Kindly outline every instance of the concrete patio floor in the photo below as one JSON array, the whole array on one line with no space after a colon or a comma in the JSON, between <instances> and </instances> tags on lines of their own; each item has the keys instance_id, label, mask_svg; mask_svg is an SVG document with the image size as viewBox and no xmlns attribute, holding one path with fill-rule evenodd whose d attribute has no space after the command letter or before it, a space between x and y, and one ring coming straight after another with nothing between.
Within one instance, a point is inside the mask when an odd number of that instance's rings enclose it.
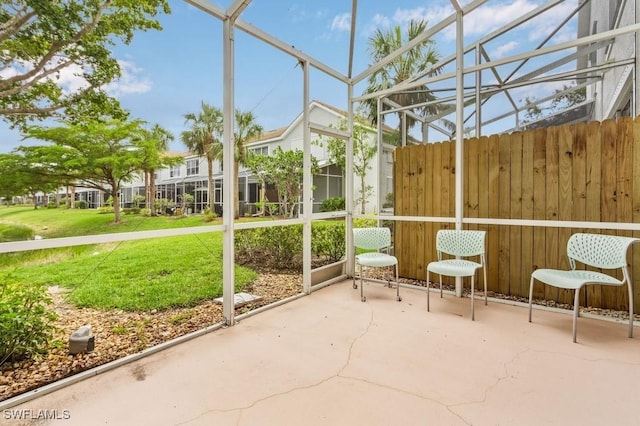
<instances>
[{"instance_id":1,"label":"concrete patio floor","mask_svg":"<svg viewBox=\"0 0 640 426\"><path fill-rule=\"evenodd\" d=\"M21 412L36 416L41 409L68 419L50 420L45 424L76 425L528 425L639 425L640 421L640 336L627 339L627 324L580 317L578 324L578 344L571 343L571 315L539 310L534 311L533 323L527 323L527 308L489 301L488 307L477 299L475 323L470 320L470 300L447 295L442 299L432 292L431 312L427 313L425 291L401 288L402 302L395 301L395 290L376 284L365 284L366 304L360 301L359 291L352 289L351 280L324 288L304 297L242 320L238 325L213 332L11 408L12 413ZM0 423L12 425L37 423L8 419L5 411Z\"/></svg>"}]
</instances>

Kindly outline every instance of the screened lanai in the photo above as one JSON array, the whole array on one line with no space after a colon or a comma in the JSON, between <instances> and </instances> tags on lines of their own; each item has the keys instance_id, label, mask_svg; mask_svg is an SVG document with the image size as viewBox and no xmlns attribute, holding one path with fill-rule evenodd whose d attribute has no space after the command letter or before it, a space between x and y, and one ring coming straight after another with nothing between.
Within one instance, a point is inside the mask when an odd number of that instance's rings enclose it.
<instances>
[{"instance_id":1,"label":"screened lanai","mask_svg":"<svg viewBox=\"0 0 640 426\"><path fill-rule=\"evenodd\" d=\"M464 139L537 127L542 125L572 123L615 117L622 113L634 117L639 96L635 86L639 74L637 52L638 11L631 2L565 1L544 2L511 19L506 25L480 32L480 37L468 36L479 32L465 29L480 26L489 1L452 2L454 12L431 26L401 47L362 70L354 69L354 51L357 47L358 8L367 6L354 0L351 5L350 40L346 62L339 71L314 58L313 54L295 49L295 41L279 39L261 30L259 26L243 21L243 12L251 2L235 0L225 8L201 1L189 2L195 6L223 21L225 53L223 60L225 73L224 96L225 117L231 117L234 106L234 32L242 31L298 60L302 70L299 82L303 94L302 105L309 105L309 89L314 84L309 70L313 69L342 83L347 96L348 124L346 132L315 124L305 116L305 170L310 170L309 155L312 135L328 135L349 141L357 108L362 102L375 102L378 127L378 152L382 152L384 141L383 123L395 114L400 133L398 145L455 140L455 202L449 217L388 214L378 220L448 223L459 229L466 225L491 224L503 226L528 225L539 227L623 230L640 231L636 221L611 223L478 217L464 217ZM367 79L426 40L435 39L443 34L455 38L455 51L445 53L440 60L420 73L365 94L362 88ZM355 209L349 207L340 213L303 215L296 220L304 223L303 278L303 293L310 293L313 273L310 258L311 222L329 217L345 217L346 246L351 247L352 220L360 216ZM516 29L559 16L531 50L495 53L495 45L512 43ZM544 120L526 119L526 112L581 89L586 94L581 99L557 110ZM241 228L234 224L229 212L225 212L225 273L231 277L234 230ZM346 206L354 206L353 147L348 142L345 186ZM377 205L382 207L390 177L386 175L383 156L379 154L377 172ZM232 324L232 279L225 278L226 322ZM303 211L311 211L311 176L308 172L304 178ZM524 104L515 97L518 88L534 86L538 95ZM225 160L231 162L232 130L229 126L225 133ZM342 277L353 272L353 258L347 255ZM225 194L234 192L232 178L225 176ZM415 104L420 92L428 92L427 99ZM418 123L411 134L408 122ZM458 281L455 292L461 295L461 285ZM223 170L232 170L228 162ZM231 127L232 120L228 119L224 122ZM567 27L576 32L568 35Z\"/></svg>"},{"instance_id":2,"label":"screened lanai","mask_svg":"<svg viewBox=\"0 0 640 426\"><path fill-rule=\"evenodd\" d=\"M222 232L223 319L210 330L234 325L239 320L291 301L351 277L354 270L352 231L355 220L373 218L356 209L356 198L352 135L356 119L365 103L375 104L379 154L390 145L394 149L445 142L453 143L449 156L455 173L451 173L453 200L446 215L403 214L396 210L382 208L389 193L399 198L397 170L387 168L398 159L379 155L371 172L377 182L376 189L370 196L376 206L374 219L396 230L408 223L432 224L449 228L530 226L542 229L584 229L638 233L640 228L635 216L629 221L580 221L465 215L465 206L468 202L468 182L464 176L465 146L469 139L548 126L609 119L623 115L636 116L639 96L636 84L640 75L638 52L639 12L631 1L550 1L537 3L521 14L512 16L508 25L478 31L491 0L462 1L450 0L453 11L438 22L431 22L423 33L378 61L360 69L355 67L354 52L362 49L358 13L368 4L354 0L350 4L350 44L339 48L345 59L340 68L330 66L315 57L313 51L298 50L295 40L282 39L262 29L267 23L244 21L244 13L253 1L212 2L204 0L185 0L221 24L223 82L224 145L222 190L224 208L220 225L146 231L0 244L0 253L99 243L110 243ZM238 190L234 175L233 113L238 104L235 94L237 57L235 42L239 32L273 49L275 60L286 57L298 62L297 77L289 84L298 84L302 95L299 103L303 109L304 170L302 208L295 217L273 221L241 222L234 220L232 195ZM235 237L241 230L303 225L302 281L297 294L262 308L239 314L235 288ZM345 210L314 214L311 166L312 141L318 137L338 138L347 141L344 187ZM364 92L370 77L426 40L447 37L455 39L455 50L444 52L437 62L420 73L376 91ZM322 125L310 119L311 89L318 78L335 80L344 92L345 108L348 114L346 131ZM329 219L344 221L346 256L332 265L316 267L312 264L312 224ZM520 51L516 48L498 53L497 45L516 45L513 34L534 22L545 21L551 14L563 16L537 42L534 49ZM556 99L577 91L585 94L579 101L554 110L553 114L537 119L527 113L537 107L543 109ZM536 87L536 98L523 103L518 88ZM398 136L392 141L384 130L384 124L398 129ZM457 296L462 296L462 283L455 284ZM599 16L596 12L605 10L606 16ZM395 245L400 243L397 231Z\"/></svg>"}]
</instances>

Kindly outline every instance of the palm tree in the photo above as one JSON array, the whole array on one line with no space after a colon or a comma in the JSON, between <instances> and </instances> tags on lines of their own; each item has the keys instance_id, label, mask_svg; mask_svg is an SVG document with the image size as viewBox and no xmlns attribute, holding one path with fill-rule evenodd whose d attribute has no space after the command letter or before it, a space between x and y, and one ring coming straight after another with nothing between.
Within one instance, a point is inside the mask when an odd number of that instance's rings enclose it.
<instances>
[{"instance_id":1,"label":"palm tree","mask_svg":"<svg viewBox=\"0 0 640 426\"><path fill-rule=\"evenodd\" d=\"M236 128L234 134L234 176L235 182L238 182L240 165L246 165L249 153L246 146L246 142L259 137L263 131L263 127L256 123L254 114L250 111L243 112L236 109L235 114ZM240 214L239 203L239 191L235 191L234 199L235 213L235 218L238 218Z\"/></svg>"},{"instance_id":2,"label":"palm tree","mask_svg":"<svg viewBox=\"0 0 640 426\"><path fill-rule=\"evenodd\" d=\"M430 39L426 39L421 43L375 72L368 78L368 86L363 93L367 94L390 88L427 69L438 62L439 56L434 48L434 42ZM407 39L405 40L400 26L396 26L385 31L378 29L369 39L369 51L373 64L378 62L424 32L427 26L427 21L412 19L409 23L407 31ZM435 99L426 86L390 95L389 99L403 106L427 102ZM377 99L373 98L365 101L364 107L372 123L377 124ZM437 109L432 106L417 108L416 112L423 113L434 113ZM398 115L399 119L398 132L402 132L404 127L404 116L400 111ZM415 124L415 119L407 116L407 130ZM438 74L442 69L434 69L431 74Z\"/></svg>"},{"instance_id":3,"label":"palm tree","mask_svg":"<svg viewBox=\"0 0 640 426\"><path fill-rule=\"evenodd\" d=\"M223 115L220 109L202 102L201 105L202 111L196 114L190 113L184 115L185 123L191 124L191 130L181 132L181 140L190 151L194 152L200 156L205 156L207 160L208 176L208 199L209 208L213 209L213 161L222 159L222 149L223 145L220 141L223 130Z\"/></svg>"},{"instance_id":4,"label":"palm tree","mask_svg":"<svg viewBox=\"0 0 640 426\"><path fill-rule=\"evenodd\" d=\"M166 156L166 152L169 148L169 142L175 139L173 134L159 125L155 123L150 130L146 134L146 139L143 144L143 153L144 157L143 168L146 193L146 206L151 216L156 216L155 205L156 190L155 175L155 171L163 167L176 165L183 159L177 158L170 158Z\"/></svg>"}]
</instances>

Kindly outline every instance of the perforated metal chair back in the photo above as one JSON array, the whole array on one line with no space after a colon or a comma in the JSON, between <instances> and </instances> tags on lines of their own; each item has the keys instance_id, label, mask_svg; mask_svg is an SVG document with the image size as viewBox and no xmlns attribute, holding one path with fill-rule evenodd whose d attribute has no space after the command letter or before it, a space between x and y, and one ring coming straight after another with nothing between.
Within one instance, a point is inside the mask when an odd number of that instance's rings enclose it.
<instances>
[{"instance_id":1,"label":"perforated metal chair back","mask_svg":"<svg viewBox=\"0 0 640 426\"><path fill-rule=\"evenodd\" d=\"M354 246L366 250L378 250L388 248L391 246L391 236L390 229L385 227L377 227L373 228L357 228L353 229L354 241Z\"/></svg>"},{"instance_id":2,"label":"perforated metal chair back","mask_svg":"<svg viewBox=\"0 0 640 426\"><path fill-rule=\"evenodd\" d=\"M574 291L573 320L573 342L577 342L577 319L579 315L580 299L579 300L580 290L585 286L590 285L613 286L627 286L628 290L629 310L629 337L633 337L633 298L634 294L627 259L627 253L632 243L640 242L639 238L583 233L576 233L571 236L567 243L567 255L569 259L571 270L543 268L534 270L531 275L529 293L529 322L532 322L532 312L534 285L536 280L543 284ZM622 281L612 274L588 269L576 269L576 262L604 270L622 270Z\"/></svg>"},{"instance_id":3,"label":"perforated metal chair back","mask_svg":"<svg viewBox=\"0 0 640 426\"><path fill-rule=\"evenodd\" d=\"M604 269L612 269L623 268L627 266L627 250L629 246L635 239L626 237L583 233L576 233L571 236L567 244L567 254L569 258L571 269L576 270L575 260L587 265Z\"/></svg>"},{"instance_id":4,"label":"perforated metal chair back","mask_svg":"<svg viewBox=\"0 0 640 426\"><path fill-rule=\"evenodd\" d=\"M438 259L441 260L442 253L446 253L450 255L463 257L480 256L484 258L485 248L485 239L486 231L460 230L438 230L436 237L436 249L438 253Z\"/></svg>"},{"instance_id":5,"label":"perforated metal chair back","mask_svg":"<svg viewBox=\"0 0 640 426\"><path fill-rule=\"evenodd\" d=\"M400 302L402 299L399 292L398 267L398 261L396 257L389 253L391 248L391 232L389 228L385 227L374 227L370 228L353 228L353 242L356 249L364 250L366 252L355 255L355 263L359 268L360 290L361 301L365 302L366 298L363 291L364 283L363 270L363 266L377 268L384 268L393 267L395 272L396 298ZM357 288L355 272L353 278L353 288ZM387 282L388 286L391 287L391 281L388 277Z\"/></svg>"}]
</instances>

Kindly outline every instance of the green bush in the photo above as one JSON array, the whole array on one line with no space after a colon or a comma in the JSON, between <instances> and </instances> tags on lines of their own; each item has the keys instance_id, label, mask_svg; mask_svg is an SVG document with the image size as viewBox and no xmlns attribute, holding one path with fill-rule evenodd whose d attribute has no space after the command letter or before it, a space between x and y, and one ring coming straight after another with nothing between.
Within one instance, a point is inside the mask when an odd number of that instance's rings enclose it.
<instances>
[{"instance_id":1,"label":"green bush","mask_svg":"<svg viewBox=\"0 0 640 426\"><path fill-rule=\"evenodd\" d=\"M235 235L235 241L236 253L240 259L249 259L254 263L258 258L260 264L265 267L282 269L299 270L302 265L302 242L303 236L302 229L302 225L292 225L288 226L277 226L266 228L240 230Z\"/></svg>"},{"instance_id":2,"label":"green bush","mask_svg":"<svg viewBox=\"0 0 640 426\"><path fill-rule=\"evenodd\" d=\"M211 222L215 220L218 216L217 215L211 208L207 207L205 210L204 215L204 221L207 222Z\"/></svg>"},{"instance_id":3,"label":"green bush","mask_svg":"<svg viewBox=\"0 0 640 426\"><path fill-rule=\"evenodd\" d=\"M80 209L87 209L88 207L88 203L84 200L79 200L75 202L75 208Z\"/></svg>"},{"instance_id":4,"label":"green bush","mask_svg":"<svg viewBox=\"0 0 640 426\"><path fill-rule=\"evenodd\" d=\"M50 308L51 300L44 286L15 281L6 272L0 275L0 343L0 365L7 361L16 361L33 356L44 351L52 338L54 330L53 324L57 317L54 311Z\"/></svg>"},{"instance_id":5,"label":"green bush","mask_svg":"<svg viewBox=\"0 0 640 426\"><path fill-rule=\"evenodd\" d=\"M360 228L377 227L377 219L359 218L354 218L353 221L353 228Z\"/></svg>"},{"instance_id":6,"label":"green bush","mask_svg":"<svg viewBox=\"0 0 640 426\"><path fill-rule=\"evenodd\" d=\"M320 208L320 212L325 212L338 211L345 210L345 201L344 197L331 197L333 198L328 198L322 201Z\"/></svg>"},{"instance_id":7,"label":"green bush","mask_svg":"<svg viewBox=\"0 0 640 426\"><path fill-rule=\"evenodd\" d=\"M102 206L98 208L98 213L101 214L107 214L114 213L114 207L112 206Z\"/></svg>"},{"instance_id":8,"label":"green bush","mask_svg":"<svg viewBox=\"0 0 640 426\"><path fill-rule=\"evenodd\" d=\"M341 260L345 254L345 227L344 222L335 222L322 226L316 226L312 227L312 251L315 256L323 258L327 260L331 263Z\"/></svg>"},{"instance_id":9,"label":"green bush","mask_svg":"<svg viewBox=\"0 0 640 426\"><path fill-rule=\"evenodd\" d=\"M131 207L129 208L123 208L123 213L127 215L132 214L138 214L141 212L141 208L137 207Z\"/></svg>"},{"instance_id":10,"label":"green bush","mask_svg":"<svg viewBox=\"0 0 640 426\"><path fill-rule=\"evenodd\" d=\"M235 233L236 261L240 263L254 263L264 267L293 270L301 270L302 262L303 225L292 225L267 228L239 230ZM344 222L334 222L312 227L312 238L311 247L313 256L320 259L331 263L341 260L345 254Z\"/></svg>"}]
</instances>

